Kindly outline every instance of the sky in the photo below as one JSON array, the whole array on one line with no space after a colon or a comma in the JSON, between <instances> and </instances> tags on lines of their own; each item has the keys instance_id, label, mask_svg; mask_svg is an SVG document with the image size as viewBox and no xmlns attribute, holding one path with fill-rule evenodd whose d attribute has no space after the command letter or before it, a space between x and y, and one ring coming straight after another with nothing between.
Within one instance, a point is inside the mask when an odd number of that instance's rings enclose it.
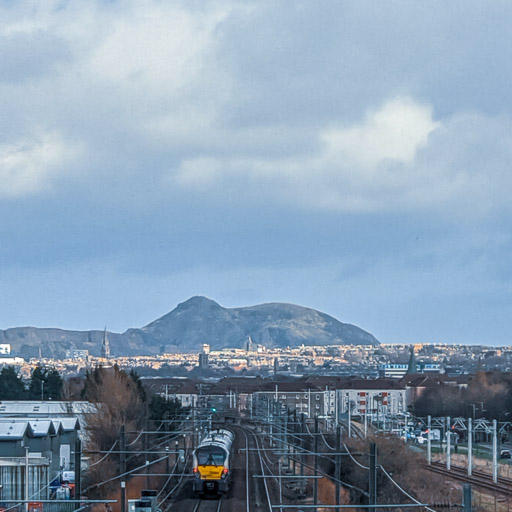
<instances>
[{"instance_id":1,"label":"sky","mask_svg":"<svg viewBox=\"0 0 512 512\"><path fill-rule=\"evenodd\" d=\"M194 1L0 1L0 329L22 326L123 330L148 324L194 295L204 295L229 308L268 302L289 302L315 308L372 332L381 342L427 342L502 345L511 344L512 286L511 192L512 188L512 41L510 34L512 3L504 1L324 1Z\"/></svg>"}]
</instances>

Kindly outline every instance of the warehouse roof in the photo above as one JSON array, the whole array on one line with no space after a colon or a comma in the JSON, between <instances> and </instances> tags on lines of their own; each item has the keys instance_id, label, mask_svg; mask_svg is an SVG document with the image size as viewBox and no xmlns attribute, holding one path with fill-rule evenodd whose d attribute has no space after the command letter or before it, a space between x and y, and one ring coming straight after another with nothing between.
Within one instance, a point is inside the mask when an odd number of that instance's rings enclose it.
<instances>
[{"instance_id":1,"label":"warehouse roof","mask_svg":"<svg viewBox=\"0 0 512 512\"><path fill-rule=\"evenodd\" d=\"M34 433L29 421L12 421L0 420L0 441L20 440L26 437L34 437Z\"/></svg>"}]
</instances>

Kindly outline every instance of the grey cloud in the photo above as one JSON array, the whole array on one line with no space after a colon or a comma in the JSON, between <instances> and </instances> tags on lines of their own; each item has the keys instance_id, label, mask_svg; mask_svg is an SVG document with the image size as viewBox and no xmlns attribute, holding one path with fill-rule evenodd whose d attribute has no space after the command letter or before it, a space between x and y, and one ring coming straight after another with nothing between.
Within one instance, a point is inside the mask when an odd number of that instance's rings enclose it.
<instances>
[{"instance_id":1,"label":"grey cloud","mask_svg":"<svg viewBox=\"0 0 512 512\"><path fill-rule=\"evenodd\" d=\"M16 34L0 36L0 61L2 65L2 72L0 76L0 82L7 83L18 86L30 85L32 81L50 77L59 71L57 67L71 63L72 54L65 40L48 33L37 32L26 34Z\"/></svg>"},{"instance_id":2,"label":"grey cloud","mask_svg":"<svg viewBox=\"0 0 512 512\"><path fill-rule=\"evenodd\" d=\"M83 3L22 2L1 6L0 31L8 50L0 51L0 66L7 71L0 85L0 148L31 147L29 143L50 134L63 146L81 149L54 172L40 172L41 185L31 197L2 196L0 203L0 248L3 326L26 323L92 327L104 325L106 315L120 328L144 323L193 294L203 293L232 306L269 300L287 300L317 307L372 330L382 339L449 335L460 340L475 331L484 336L482 325L470 320L458 336L457 326L480 307L481 319L497 320L491 305L493 294L503 300L497 309L506 316L510 242L494 245L493 237L508 239L510 209L508 204L511 119L510 72L509 3L468 2L415 4L408 2L326 2L321 9L315 2L166 3ZM432 109L432 121L439 124L418 147L412 164L401 152L397 161L382 160L366 175L342 158L318 162L325 150L324 133L364 124L365 115L397 97L410 97L414 103ZM197 176L209 170L214 178L208 183L177 183L176 177L195 161ZM352 209L331 207L340 199L353 202ZM446 241L457 239L458 260ZM503 327L495 327L496 339L504 339ZM443 318L435 329L427 318ZM446 313L455 301L453 321Z\"/></svg>"}]
</instances>

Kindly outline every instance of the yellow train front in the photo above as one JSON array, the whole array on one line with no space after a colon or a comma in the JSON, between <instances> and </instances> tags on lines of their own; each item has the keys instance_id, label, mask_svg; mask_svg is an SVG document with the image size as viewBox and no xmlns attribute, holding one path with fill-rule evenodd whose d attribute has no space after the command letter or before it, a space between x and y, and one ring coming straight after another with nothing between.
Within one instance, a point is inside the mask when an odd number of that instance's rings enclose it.
<instances>
[{"instance_id":1,"label":"yellow train front","mask_svg":"<svg viewBox=\"0 0 512 512\"><path fill-rule=\"evenodd\" d=\"M233 441L233 433L224 429L217 429L208 432L194 452L193 457L193 471L194 475L193 484L193 489L195 494L206 495L215 495L227 493L231 476L230 469L231 449Z\"/></svg>"}]
</instances>

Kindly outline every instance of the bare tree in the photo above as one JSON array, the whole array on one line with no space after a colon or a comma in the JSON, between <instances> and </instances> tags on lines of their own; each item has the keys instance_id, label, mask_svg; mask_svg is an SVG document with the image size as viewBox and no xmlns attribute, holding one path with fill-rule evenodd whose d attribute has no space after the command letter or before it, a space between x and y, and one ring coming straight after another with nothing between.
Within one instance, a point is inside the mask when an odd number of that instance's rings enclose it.
<instances>
[{"instance_id":1,"label":"bare tree","mask_svg":"<svg viewBox=\"0 0 512 512\"><path fill-rule=\"evenodd\" d=\"M87 415L87 449L91 451L110 451L119 439L120 430L123 425L130 441L129 434L142 430L147 421L147 408L139 387L133 377L116 367L110 368L98 368L87 374L85 386L85 398L95 405L95 412ZM93 486L120 474L119 459L118 455L106 456L102 453L92 454L90 469L87 474L87 482L94 494L106 496L115 484L98 487ZM136 464L137 460L127 458L127 468L129 469ZM135 443L130 449L134 450L140 446Z\"/></svg>"}]
</instances>

